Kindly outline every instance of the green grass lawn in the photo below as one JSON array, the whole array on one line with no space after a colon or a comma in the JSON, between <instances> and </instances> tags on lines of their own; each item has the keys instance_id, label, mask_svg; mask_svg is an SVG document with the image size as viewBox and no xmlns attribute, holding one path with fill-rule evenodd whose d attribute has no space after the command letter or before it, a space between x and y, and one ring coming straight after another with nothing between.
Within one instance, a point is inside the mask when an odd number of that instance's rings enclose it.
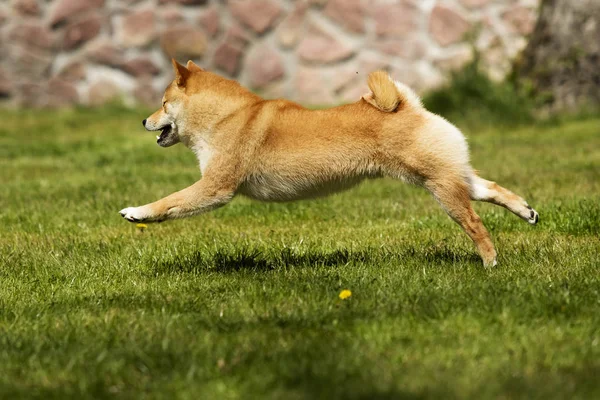
<instances>
[{"instance_id":1,"label":"green grass lawn","mask_svg":"<svg viewBox=\"0 0 600 400\"><path fill-rule=\"evenodd\" d=\"M189 185L200 177L194 155L182 146L162 150L140 124L146 113L106 109L101 111L43 112L0 112L0 398L156 398L219 399L280 398L284 399L513 398L599 398L600 390L600 118L517 128L470 130L468 134L474 165L483 175L524 196L540 213L540 223L534 228L503 209L486 204L475 205L497 245L499 267L485 270L471 242L424 190L389 180L370 181L351 191L325 199L285 204L263 204L239 197L223 209L196 218L148 226L144 233L117 215L122 207L142 205ZM353 291L349 300L337 298L343 288Z\"/></svg>"}]
</instances>

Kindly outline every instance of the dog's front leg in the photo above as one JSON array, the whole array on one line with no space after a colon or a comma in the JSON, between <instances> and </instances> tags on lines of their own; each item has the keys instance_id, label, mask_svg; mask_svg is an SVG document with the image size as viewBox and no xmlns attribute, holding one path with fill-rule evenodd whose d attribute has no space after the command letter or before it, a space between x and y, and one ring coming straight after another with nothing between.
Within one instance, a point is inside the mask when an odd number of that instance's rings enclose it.
<instances>
[{"instance_id":1,"label":"dog's front leg","mask_svg":"<svg viewBox=\"0 0 600 400\"><path fill-rule=\"evenodd\" d=\"M131 222L159 222L171 219L182 218L195 215L215 209L226 204L232 199L235 192L235 186L224 184L223 181L206 176L194 184L184 189L157 201L143 206L126 208L120 211L122 217Z\"/></svg>"}]
</instances>

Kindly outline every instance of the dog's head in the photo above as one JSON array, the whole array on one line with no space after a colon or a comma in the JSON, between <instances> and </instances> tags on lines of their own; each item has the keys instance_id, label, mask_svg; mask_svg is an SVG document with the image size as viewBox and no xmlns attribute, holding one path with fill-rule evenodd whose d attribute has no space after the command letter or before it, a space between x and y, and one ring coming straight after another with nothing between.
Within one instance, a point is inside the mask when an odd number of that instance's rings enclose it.
<instances>
[{"instance_id":1,"label":"dog's head","mask_svg":"<svg viewBox=\"0 0 600 400\"><path fill-rule=\"evenodd\" d=\"M198 137L206 139L213 134L214 126L244 105L261 100L260 98L243 88L236 82L204 70L189 60L186 67L172 59L175 74L175 79L167 88L162 100L162 107L142 122L144 126L148 131L161 131L156 142L163 147L168 147L181 142L189 147L193 146Z\"/></svg>"},{"instance_id":2,"label":"dog's head","mask_svg":"<svg viewBox=\"0 0 600 400\"><path fill-rule=\"evenodd\" d=\"M163 147L168 147L183 141L185 143L190 130L187 121L190 95L188 87L197 85L188 85L195 75L205 73L202 69L191 61L188 61L187 67L180 64L174 59L172 61L175 72L175 79L167 88L162 99L162 107L147 118L143 120L143 126L149 131L160 131L160 135L157 136L157 143Z\"/></svg>"}]
</instances>

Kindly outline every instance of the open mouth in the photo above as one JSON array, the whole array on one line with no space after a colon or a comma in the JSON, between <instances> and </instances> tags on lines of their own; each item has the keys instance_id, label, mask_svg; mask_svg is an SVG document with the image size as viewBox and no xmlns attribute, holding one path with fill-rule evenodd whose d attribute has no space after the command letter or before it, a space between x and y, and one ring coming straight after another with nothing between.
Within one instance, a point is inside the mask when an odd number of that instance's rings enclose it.
<instances>
[{"instance_id":1,"label":"open mouth","mask_svg":"<svg viewBox=\"0 0 600 400\"><path fill-rule=\"evenodd\" d=\"M171 126L172 125L167 125L162 128L161 129L161 133L158 137L157 135L157 143L161 144L160 143L167 138L172 129Z\"/></svg>"}]
</instances>

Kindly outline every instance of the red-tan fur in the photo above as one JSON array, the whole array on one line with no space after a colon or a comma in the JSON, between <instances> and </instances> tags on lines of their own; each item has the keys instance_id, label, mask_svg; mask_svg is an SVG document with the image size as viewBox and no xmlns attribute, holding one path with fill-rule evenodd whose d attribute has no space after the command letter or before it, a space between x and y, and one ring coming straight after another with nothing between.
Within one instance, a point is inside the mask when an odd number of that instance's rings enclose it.
<instances>
[{"instance_id":1,"label":"red-tan fur","mask_svg":"<svg viewBox=\"0 0 600 400\"><path fill-rule=\"evenodd\" d=\"M324 110L309 110L288 100L265 100L241 87L238 83L203 70L191 62L185 67L173 61L176 77L166 90L161 108L143 122L147 130L157 130L166 125L174 127L159 144L166 147L181 142L195 152L199 160L203 178L191 186L145 206L127 208L121 211L122 216L132 222L155 222L195 215L224 205L238 194L266 201L287 201L324 195L351 187L366 178L389 176L420 185L429 190L445 210L465 231L476 245L485 265L496 265L496 253L488 232L471 206L471 200L487 201L503 206L533 224L538 217L522 198L494 183L478 177L470 166L466 142L459 130L442 118L424 109L417 96L407 87L391 80L387 73L379 71L371 74L368 81L371 92L355 103Z\"/></svg>"}]
</instances>

